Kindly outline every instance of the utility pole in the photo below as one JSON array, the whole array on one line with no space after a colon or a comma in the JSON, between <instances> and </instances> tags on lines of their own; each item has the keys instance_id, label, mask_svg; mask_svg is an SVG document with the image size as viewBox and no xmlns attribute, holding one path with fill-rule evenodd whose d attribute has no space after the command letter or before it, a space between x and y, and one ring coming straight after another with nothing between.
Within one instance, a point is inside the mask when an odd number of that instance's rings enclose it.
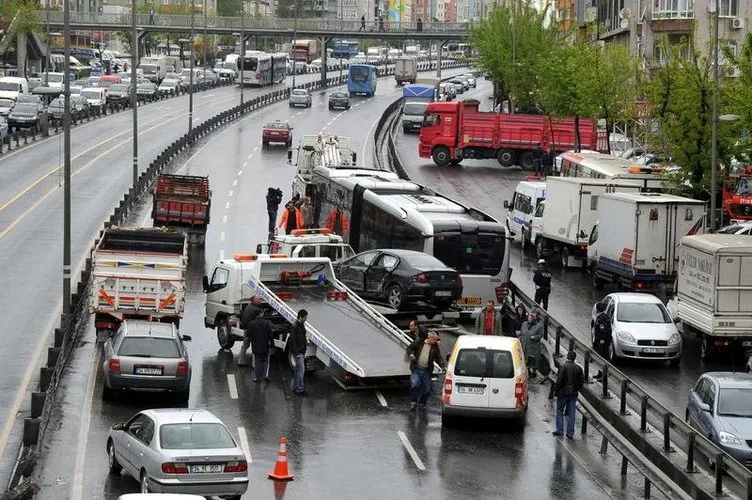
<instances>
[{"instance_id":1,"label":"utility pole","mask_svg":"<svg viewBox=\"0 0 752 500\"><path fill-rule=\"evenodd\" d=\"M711 157L711 192L710 227L713 232L716 230L717 186L717 152L718 132L717 128L719 119L718 114L718 97L719 75L719 20L720 14L719 10L720 4L719 0L715 0L714 36L713 41L714 52L713 56L714 60L714 84L712 100L712 135L711 140L712 144Z\"/></svg>"},{"instance_id":2,"label":"utility pole","mask_svg":"<svg viewBox=\"0 0 752 500\"><path fill-rule=\"evenodd\" d=\"M138 107L137 86L138 82L137 69L139 51L138 50L138 42L136 6L136 0L132 0L132 32L131 55L131 96L132 118L132 149L133 184L135 187L138 177Z\"/></svg>"},{"instance_id":3,"label":"utility pole","mask_svg":"<svg viewBox=\"0 0 752 500\"><path fill-rule=\"evenodd\" d=\"M51 42L49 10L50 6L49 4L49 0L45 0L46 12L46 45L45 68L45 85L49 87L49 72L50 58Z\"/></svg>"},{"instance_id":4,"label":"utility pole","mask_svg":"<svg viewBox=\"0 0 752 500\"><path fill-rule=\"evenodd\" d=\"M63 257L63 308L62 313L64 318L63 323L63 328L67 328L69 324L71 301L71 174L71 134L70 79L70 9L69 0L64 0L64 28L63 32L64 40L64 111L63 116L64 142L64 186Z\"/></svg>"},{"instance_id":5,"label":"utility pole","mask_svg":"<svg viewBox=\"0 0 752 500\"><path fill-rule=\"evenodd\" d=\"M293 11L295 16L294 19L293 38L292 42L293 64L293 70L292 89L294 89L296 85L296 75L297 71L296 58L295 43L297 35L297 14L298 12L296 3L290 6L291 11Z\"/></svg>"},{"instance_id":6,"label":"utility pole","mask_svg":"<svg viewBox=\"0 0 752 500\"><path fill-rule=\"evenodd\" d=\"M189 134L192 130L193 118L193 99L194 65L194 24L195 4L195 0L191 0L190 32L190 64L189 87L189 113L188 124Z\"/></svg>"},{"instance_id":7,"label":"utility pole","mask_svg":"<svg viewBox=\"0 0 752 500\"><path fill-rule=\"evenodd\" d=\"M245 58L244 60L245 52L245 33L244 29L245 13L245 0L242 0L241 5L241 28L240 51L240 55L238 60L240 64L240 104L242 109L244 102L244 78Z\"/></svg>"},{"instance_id":8,"label":"utility pole","mask_svg":"<svg viewBox=\"0 0 752 500\"><path fill-rule=\"evenodd\" d=\"M207 31L207 15L208 17L207 8L207 4L208 0L202 0L203 4L204 16L204 38L202 46L203 46L203 65L204 71L206 70L207 60L207 40L208 36Z\"/></svg>"}]
</instances>

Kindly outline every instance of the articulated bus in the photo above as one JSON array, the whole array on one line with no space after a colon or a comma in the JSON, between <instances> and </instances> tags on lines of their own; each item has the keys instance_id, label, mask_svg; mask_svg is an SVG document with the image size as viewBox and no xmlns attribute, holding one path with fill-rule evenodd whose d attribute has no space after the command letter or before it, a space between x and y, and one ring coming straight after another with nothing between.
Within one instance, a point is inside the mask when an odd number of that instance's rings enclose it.
<instances>
[{"instance_id":1,"label":"articulated bus","mask_svg":"<svg viewBox=\"0 0 752 500\"><path fill-rule=\"evenodd\" d=\"M562 177L573 177L616 180L631 180L638 181L643 184L645 189L651 191L658 191L662 189L663 183L661 176L662 169L654 166L645 166L623 158L593 151L584 151L578 152L568 151L560 155L556 162L560 163L559 172Z\"/></svg>"},{"instance_id":2,"label":"articulated bus","mask_svg":"<svg viewBox=\"0 0 752 500\"><path fill-rule=\"evenodd\" d=\"M270 54L258 51L247 51L244 57L238 59L239 70L242 74L242 84L259 86L272 85L284 81L287 75L287 55L280 53ZM238 81L240 83L240 74Z\"/></svg>"},{"instance_id":3,"label":"articulated bus","mask_svg":"<svg viewBox=\"0 0 752 500\"><path fill-rule=\"evenodd\" d=\"M457 302L464 315L470 315L489 300L500 301L505 297L511 272L509 266L509 242L505 225L479 210L468 207L415 183L401 180L395 173L372 170L319 167L314 169L309 192L313 205L313 227L326 227L339 234L358 252L382 248L395 248L421 251L434 256L460 273L463 281L463 295Z\"/></svg>"}]
</instances>

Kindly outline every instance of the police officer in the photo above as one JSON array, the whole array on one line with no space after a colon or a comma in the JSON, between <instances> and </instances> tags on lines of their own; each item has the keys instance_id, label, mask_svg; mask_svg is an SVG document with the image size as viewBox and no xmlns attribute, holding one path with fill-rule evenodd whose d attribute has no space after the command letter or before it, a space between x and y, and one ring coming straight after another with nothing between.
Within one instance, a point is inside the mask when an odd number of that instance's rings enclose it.
<instances>
[{"instance_id":1,"label":"police officer","mask_svg":"<svg viewBox=\"0 0 752 500\"><path fill-rule=\"evenodd\" d=\"M594 344L593 346L598 354L605 359L608 360L609 353L612 340L611 318L606 311L606 305L599 301L596 305L596 310L598 313L593 325L593 332ZM596 381L602 379L602 372L600 369L595 377Z\"/></svg>"},{"instance_id":2,"label":"police officer","mask_svg":"<svg viewBox=\"0 0 752 500\"><path fill-rule=\"evenodd\" d=\"M551 288L551 283L552 275L546 264L545 258L538 261L538 268L534 276L533 280L536 287L535 300L536 304L540 305L545 310L547 310Z\"/></svg>"}]
</instances>

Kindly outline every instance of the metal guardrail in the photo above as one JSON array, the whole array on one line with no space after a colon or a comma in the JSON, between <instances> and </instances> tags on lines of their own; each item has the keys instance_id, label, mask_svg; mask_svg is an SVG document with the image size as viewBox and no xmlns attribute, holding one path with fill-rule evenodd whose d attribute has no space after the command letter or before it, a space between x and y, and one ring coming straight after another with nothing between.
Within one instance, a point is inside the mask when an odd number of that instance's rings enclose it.
<instances>
[{"instance_id":1,"label":"metal guardrail","mask_svg":"<svg viewBox=\"0 0 752 500\"><path fill-rule=\"evenodd\" d=\"M541 310L547 363L553 373L557 371L559 362L564 356L563 350L574 350L583 361L584 372L588 383L581 393L580 405L592 408L594 418L611 426L638 450L649 464L661 471L682 494L697 498L709 499L724 495L734 498L752 499L752 472L703 436L650 395L646 389L609 363L546 312ZM510 282L510 293L504 306L507 321L511 321L515 307L522 303L529 311L540 307L514 284ZM388 164L384 166L396 172L404 179L410 179L399 160L394 141L394 132L388 139ZM395 101L382 116L384 127L399 114L399 101ZM596 382L589 378L593 368L603 371L602 382ZM649 497L649 486L646 475L645 494ZM709 463L697 464L699 456ZM583 419L583 433L587 424ZM553 384L549 398L553 396ZM707 465L712 461L715 467Z\"/></svg>"}]
</instances>

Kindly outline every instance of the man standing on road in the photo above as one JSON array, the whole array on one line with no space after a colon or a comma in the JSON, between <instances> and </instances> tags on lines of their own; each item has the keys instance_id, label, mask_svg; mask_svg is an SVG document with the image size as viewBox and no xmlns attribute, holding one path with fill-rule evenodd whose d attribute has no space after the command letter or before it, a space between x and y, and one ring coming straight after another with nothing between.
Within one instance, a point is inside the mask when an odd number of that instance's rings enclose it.
<instances>
[{"instance_id":1,"label":"man standing on road","mask_svg":"<svg viewBox=\"0 0 752 500\"><path fill-rule=\"evenodd\" d=\"M251 345L250 328L251 322L261 313L261 300L259 296L255 295L251 298L251 303L247 305L241 314L239 327L244 330L244 338L240 353L238 357L238 366L248 366L247 351Z\"/></svg>"},{"instance_id":2,"label":"man standing on road","mask_svg":"<svg viewBox=\"0 0 752 500\"><path fill-rule=\"evenodd\" d=\"M568 352L567 357L567 361L560 367L555 385L555 393L557 397L556 416L556 429L552 434L556 436L562 436L564 428L564 415L567 414L567 423L566 436L571 439L574 437L576 414L576 403L578 394L584 383L584 375L582 367L575 363L576 354L573 350Z\"/></svg>"},{"instance_id":3,"label":"man standing on road","mask_svg":"<svg viewBox=\"0 0 752 500\"><path fill-rule=\"evenodd\" d=\"M299 229L303 229L304 224L303 221L303 217L300 211L296 206L295 201L291 201L286 204L285 210L280 218L279 228L285 228L285 233L288 235L292 234L292 231Z\"/></svg>"},{"instance_id":4,"label":"man standing on road","mask_svg":"<svg viewBox=\"0 0 752 500\"><path fill-rule=\"evenodd\" d=\"M273 328L272 323L263 317L264 311L260 310L259 314L250 322L249 329L249 334L253 356L254 372L254 376L253 381L257 383L263 379L269 381L268 371L269 367L269 356L270 348L273 343Z\"/></svg>"},{"instance_id":5,"label":"man standing on road","mask_svg":"<svg viewBox=\"0 0 752 500\"><path fill-rule=\"evenodd\" d=\"M305 325L308 314L305 309L301 309L298 313L296 321L292 328L288 342L290 343L289 348L295 362L293 374L292 389L294 393L301 395L307 394L304 386L305 364L305 356L307 348L307 339Z\"/></svg>"},{"instance_id":6,"label":"man standing on road","mask_svg":"<svg viewBox=\"0 0 752 500\"><path fill-rule=\"evenodd\" d=\"M282 200L282 192L280 189L269 187L266 197L267 210L269 219L268 226L268 231L271 237L274 232L275 225L277 218L278 208Z\"/></svg>"},{"instance_id":7,"label":"man standing on road","mask_svg":"<svg viewBox=\"0 0 752 500\"><path fill-rule=\"evenodd\" d=\"M549 297L551 290L551 285L552 275L546 264L545 259L541 258L538 262L538 268L534 276L533 280L536 287L535 300L536 304L540 305L545 310L547 310L549 301Z\"/></svg>"},{"instance_id":8,"label":"man standing on road","mask_svg":"<svg viewBox=\"0 0 752 500\"><path fill-rule=\"evenodd\" d=\"M410 368L411 372L410 381L411 385L410 394L410 411L414 411L419 404L421 409L424 409L431 392L431 379L433 372L434 363L445 369L445 365L442 359L438 343L439 341L439 335L435 332L429 332L428 337L424 340L419 338L412 342L407 348L407 353L410 359Z\"/></svg>"},{"instance_id":9,"label":"man standing on road","mask_svg":"<svg viewBox=\"0 0 752 500\"><path fill-rule=\"evenodd\" d=\"M480 312L475 322L476 333L480 335L501 335L501 316L499 312L495 310L495 304L493 300L489 300L487 303L486 309Z\"/></svg>"},{"instance_id":10,"label":"man standing on road","mask_svg":"<svg viewBox=\"0 0 752 500\"><path fill-rule=\"evenodd\" d=\"M611 317L606 313L606 305L599 301L596 305L596 309L598 313L593 325L594 348L599 355L608 361L609 352L612 340ZM598 380L602 379L603 373L600 369L594 378Z\"/></svg>"}]
</instances>

